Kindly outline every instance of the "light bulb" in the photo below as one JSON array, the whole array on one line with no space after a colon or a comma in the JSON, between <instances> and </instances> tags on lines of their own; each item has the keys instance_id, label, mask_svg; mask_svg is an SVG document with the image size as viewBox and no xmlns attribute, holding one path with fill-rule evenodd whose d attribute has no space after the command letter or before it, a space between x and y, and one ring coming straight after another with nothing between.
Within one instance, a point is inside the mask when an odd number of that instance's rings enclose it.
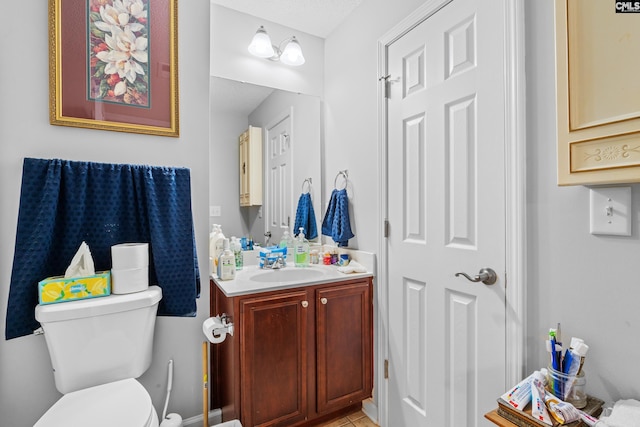
<instances>
[{"instance_id":1,"label":"light bulb","mask_svg":"<svg viewBox=\"0 0 640 427\"><path fill-rule=\"evenodd\" d=\"M305 59L302 52L300 45L294 35L284 49L280 58L280 61L288 65L297 66L301 65L305 63Z\"/></svg>"},{"instance_id":2,"label":"light bulb","mask_svg":"<svg viewBox=\"0 0 640 427\"><path fill-rule=\"evenodd\" d=\"M269 36L263 26L260 26L253 38L251 43L248 47L249 52L255 56L262 58L270 58L274 56L274 50Z\"/></svg>"}]
</instances>

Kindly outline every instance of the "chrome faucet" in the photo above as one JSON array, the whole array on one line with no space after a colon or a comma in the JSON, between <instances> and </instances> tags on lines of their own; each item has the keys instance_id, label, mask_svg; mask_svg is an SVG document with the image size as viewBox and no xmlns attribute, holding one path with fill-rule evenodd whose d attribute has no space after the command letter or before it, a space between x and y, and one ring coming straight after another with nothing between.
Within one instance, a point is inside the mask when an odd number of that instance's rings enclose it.
<instances>
[{"instance_id":1,"label":"chrome faucet","mask_svg":"<svg viewBox=\"0 0 640 427\"><path fill-rule=\"evenodd\" d=\"M283 268L286 266L286 262L283 256L279 255L276 259L269 263L268 258L265 258L264 268L273 269L278 269Z\"/></svg>"}]
</instances>

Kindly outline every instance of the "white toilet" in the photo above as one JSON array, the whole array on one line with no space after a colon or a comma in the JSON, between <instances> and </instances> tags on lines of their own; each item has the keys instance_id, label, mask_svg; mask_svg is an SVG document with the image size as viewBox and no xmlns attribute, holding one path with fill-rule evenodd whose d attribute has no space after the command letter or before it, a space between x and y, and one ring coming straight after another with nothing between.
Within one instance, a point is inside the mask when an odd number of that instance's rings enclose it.
<instances>
[{"instance_id":1,"label":"white toilet","mask_svg":"<svg viewBox=\"0 0 640 427\"><path fill-rule=\"evenodd\" d=\"M147 290L129 294L109 296L63 303L36 306L35 318L41 323L52 363L56 387L63 395L38 421L34 427L113 427L156 427L160 424L147 390L135 379L143 374L151 364L153 338L158 304L162 297L161 288L151 285Z\"/></svg>"}]
</instances>

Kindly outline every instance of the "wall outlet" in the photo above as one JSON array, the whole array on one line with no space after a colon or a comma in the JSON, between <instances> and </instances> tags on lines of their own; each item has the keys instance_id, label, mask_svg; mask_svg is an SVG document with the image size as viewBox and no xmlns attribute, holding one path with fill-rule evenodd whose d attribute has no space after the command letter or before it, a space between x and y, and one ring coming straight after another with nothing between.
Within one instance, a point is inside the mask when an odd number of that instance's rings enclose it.
<instances>
[{"instance_id":1,"label":"wall outlet","mask_svg":"<svg viewBox=\"0 0 640 427\"><path fill-rule=\"evenodd\" d=\"M210 206L210 217L220 217L221 215L221 206Z\"/></svg>"},{"instance_id":2,"label":"wall outlet","mask_svg":"<svg viewBox=\"0 0 640 427\"><path fill-rule=\"evenodd\" d=\"M631 236L631 217L632 213L631 194L631 186L614 186L610 187L594 187L590 189L590 234L606 235Z\"/></svg>"}]
</instances>

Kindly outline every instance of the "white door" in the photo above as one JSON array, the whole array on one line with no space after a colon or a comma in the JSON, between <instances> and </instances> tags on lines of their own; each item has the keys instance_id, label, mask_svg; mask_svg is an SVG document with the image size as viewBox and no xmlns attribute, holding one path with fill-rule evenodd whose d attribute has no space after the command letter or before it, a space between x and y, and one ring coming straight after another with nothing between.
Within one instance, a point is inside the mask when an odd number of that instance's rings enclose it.
<instances>
[{"instance_id":1,"label":"white door","mask_svg":"<svg viewBox=\"0 0 640 427\"><path fill-rule=\"evenodd\" d=\"M266 230L271 232L271 244L278 244L284 231L290 229L290 224L294 219L292 215L292 149L291 112L287 111L266 127L266 144L267 168L268 172L266 185L267 191L267 200L266 205L267 211L265 221Z\"/></svg>"},{"instance_id":2,"label":"white door","mask_svg":"<svg viewBox=\"0 0 640 427\"><path fill-rule=\"evenodd\" d=\"M488 424L482 414L496 407L496 399L505 391L505 284L504 75L504 6L501 0L443 0L444 6L390 45L387 51L388 76L388 213L390 234L387 240L389 308L389 426L408 427L469 427ZM475 283L455 274L462 271L473 278L485 267L497 271L497 282L491 285Z\"/></svg>"}]
</instances>

